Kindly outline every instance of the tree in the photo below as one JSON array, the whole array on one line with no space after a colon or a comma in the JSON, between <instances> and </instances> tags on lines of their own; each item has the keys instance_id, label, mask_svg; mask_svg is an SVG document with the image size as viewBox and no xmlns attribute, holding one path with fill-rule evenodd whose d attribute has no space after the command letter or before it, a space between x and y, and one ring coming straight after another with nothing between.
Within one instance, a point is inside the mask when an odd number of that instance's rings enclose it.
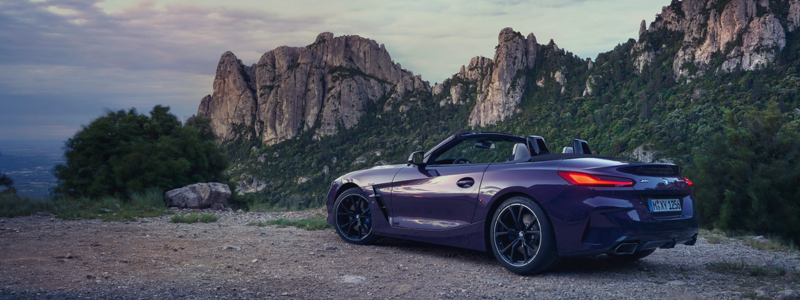
<instances>
[{"instance_id":1,"label":"tree","mask_svg":"<svg viewBox=\"0 0 800 300\"><path fill-rule=\"evenodd\" d=\"M13 180L4 173L0 173L0 186L3 186L7 188L2 192L9 193L15 193L16 191L12 184L14 184Z\"/></svg>"},{"instance_id":2,"label":"tree","mask_svg":"<svg viewBox=\"0 0 800 300\"><path fill-rule=\"evenodd\" d=\"M722 229L777 234L800 242L800 170L796 167L800 160L800 136L798 132L800 121L784 122L776 104L772 103L769 108L763 111L752 110L738 117L730 112L726 113L723 133L716 133L695 160L697 173L693 174L698 200L698 209L704 226L714 226Z\"/></svg>"},{"instance_id":3,"label":"tree","mask_svg":"<svg viewBox=\"0 0 800 300\"><path fill-rule=\"evenodd\" d=\"M57 166L55 171L58 182L55 192L62 195L96 197L110 195L121 197L132 192L140 192L147 188L155 187L167 190L199 182L227 181L223 172L227 166L227 160L221 149L217 145L208 121L198 118L191 118L184 127L175 115L169 114L169 107L159 106L154 107L149 116L137 113L135 109L125 111L109 112L90 123L66 142L65 147L66 164Z\"/></svg>"}]
</instances>

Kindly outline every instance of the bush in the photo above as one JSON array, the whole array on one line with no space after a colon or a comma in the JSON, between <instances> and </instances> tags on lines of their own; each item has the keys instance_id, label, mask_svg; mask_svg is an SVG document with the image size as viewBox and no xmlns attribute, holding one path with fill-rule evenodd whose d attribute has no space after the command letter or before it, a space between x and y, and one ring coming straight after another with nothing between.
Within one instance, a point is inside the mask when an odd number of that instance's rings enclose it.
<instances>
[{"instance_id":1,"label":"bush","mask_svg":"<svg viewBox=\"0 0 800 300\"><path fill-rule=\"evenodd\" d=\"M737 116L730 112L725 115L726 123L722 133L715 134L696 159L696 173L691 175L695 183L699 212L703 226L733 231L740 231L779 235L800 242L800 168L796 168L800 160L800 134L797 130L798 122L783 122L781 112L773 105L762 111L752 110Z\"/></svg>"},{"instance_id":2,"label":"bush","mask_svg":"<svg viewBox=\"0 0 800 300\"><path fill-rule=\"evenodd\" d=\"M73 197L84 197L97 198L109 195L119 198L136 193L144 193L147 188L173 189L197 182L227 181L223 173L228 163L222 151L216 144L214 135L207 120L191 118L184 127L173 114L169 114L169 108L158 105L154 107L149 116L138 114L135 110L110 112L93 121L67 141L65 147L66 164L57 166L54 172L59 182L55 194Z\"/></svg>"}]
</instances>

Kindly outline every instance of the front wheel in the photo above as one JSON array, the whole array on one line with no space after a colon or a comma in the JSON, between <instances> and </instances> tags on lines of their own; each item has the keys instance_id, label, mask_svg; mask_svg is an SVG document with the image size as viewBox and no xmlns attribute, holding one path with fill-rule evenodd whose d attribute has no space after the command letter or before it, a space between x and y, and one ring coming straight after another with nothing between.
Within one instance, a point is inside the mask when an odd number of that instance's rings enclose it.
<instances>
[{"instance_id":1,"label":"front wheel","mask_svg":"<svg viewBox=\"0 0 800 300\"><path fill-rule=\"evenodd\" d=\"M342 193L334 204L335 222L335 229L339 236L345 241L349 243L363 245L373 243L379 239L372 231L372 217L369 202L360 189L358 187L349 189Z\"/></svg>"},{"instance_id":2,"label":"front wheel","mask_svg":"<svg viewBox=\"0 0 800 300\"><path fill-rule=\"evenodd\" d=\"M510 198L499 206L492 219L489 238L492 250L497 260L508 270L518 274L532 274L546 271L555 265L558 260L556 245L552 225L539 205L531 199L519 196Z\"/></svg>"}]
</instances>

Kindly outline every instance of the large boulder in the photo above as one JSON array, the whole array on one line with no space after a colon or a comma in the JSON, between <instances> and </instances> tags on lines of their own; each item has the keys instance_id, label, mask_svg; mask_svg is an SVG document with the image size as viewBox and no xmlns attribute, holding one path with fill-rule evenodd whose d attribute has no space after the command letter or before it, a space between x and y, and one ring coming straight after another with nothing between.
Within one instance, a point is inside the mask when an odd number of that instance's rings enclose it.
<instances>
[{"instance_id":1,"label":"large boulder","mask_svg":"<svg viewBox=\"0 0 800 300\"><path fill-rule=\"evenodd\" d=\"M230 188L225 184L211 182L213 183L201 183L189 185L181 188L170 190L165 193L165 200L170 207L189 208L208 208L215 204L219 204L223 206L227 206L227 199L232 195Z\"/></svg>"}]
</instances>

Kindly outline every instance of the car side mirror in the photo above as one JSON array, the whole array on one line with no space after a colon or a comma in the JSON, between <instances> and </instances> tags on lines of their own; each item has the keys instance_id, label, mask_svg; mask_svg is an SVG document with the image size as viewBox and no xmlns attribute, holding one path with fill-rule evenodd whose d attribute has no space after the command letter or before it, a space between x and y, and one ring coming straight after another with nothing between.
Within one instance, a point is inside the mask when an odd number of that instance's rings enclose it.
<instances>
[{"instance_id":1,"label":"car side mirror","mask_svg":"<svg viewBox=\"0 0 800 300\"><path fill-rule=\"evenodd\" d=\"M412 153L411 154L408 159L408 164L411 165L411 164L419 166L424 166L424 152L422 151L416 151Z\"/></svg>"}]
</instances>

